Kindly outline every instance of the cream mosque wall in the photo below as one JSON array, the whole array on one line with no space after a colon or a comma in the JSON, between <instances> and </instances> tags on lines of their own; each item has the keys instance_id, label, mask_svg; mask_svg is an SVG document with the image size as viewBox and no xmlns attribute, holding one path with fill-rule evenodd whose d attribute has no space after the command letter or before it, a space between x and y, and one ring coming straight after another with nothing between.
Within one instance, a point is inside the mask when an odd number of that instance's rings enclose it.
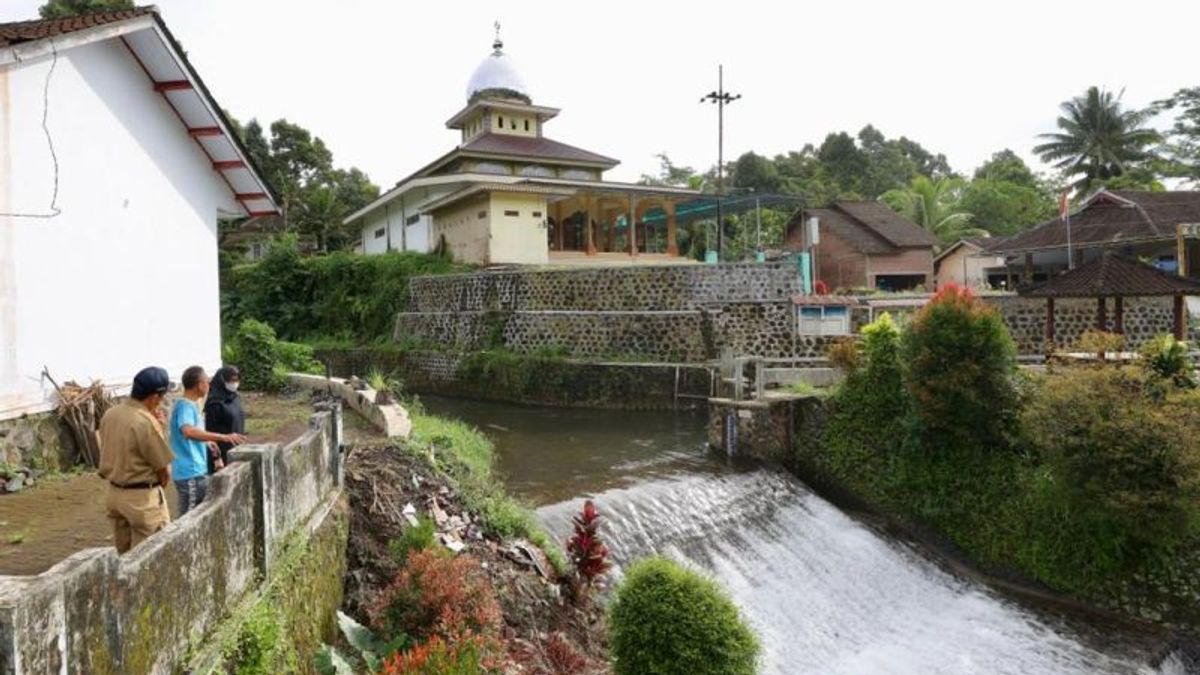
<instances>
[{"instance_id":1,"label":"cream mosque wall","mask_svg":"<svg viewBox=\"0 0 1200 675\"><path fill-rule=\"evenodd\" d=\"M458 205L437 211L433 214L430 243L434 246L443 237L448 251L455 261L484 264L489 262L489 252L491 235L490 226L491 214L488 198L484 196Z\"/></svg>"},{"instance_id":2,"label":"cream mosque wall","mask_svg":"<svg viewBox=\"0 0 1200 675\"><path fill-rule=\"evenodd\" d=\"M490 197L490 218L491 234L489 263L540 264L548 264L547 203L544 195L512 193L492 193Z\"/></svg>"}]
</instances>

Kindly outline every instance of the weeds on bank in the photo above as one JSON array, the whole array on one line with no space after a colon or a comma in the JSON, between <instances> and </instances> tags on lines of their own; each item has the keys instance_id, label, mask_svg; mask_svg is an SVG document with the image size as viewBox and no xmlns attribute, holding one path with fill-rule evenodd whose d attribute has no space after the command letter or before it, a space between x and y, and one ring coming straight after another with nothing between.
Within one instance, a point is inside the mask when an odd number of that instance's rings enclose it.
<instances>
[{"instance_id":1,"label":"weeds on bank","mask_svg":"<svg viewBox=\"0 0 1200 675\"><path fill-rule=\"evenodd\" d=\"M413 435L406 449L426 459L454 481L468 509L479 514L486 530L499 538L525 537L543 550L560 575L567 571L566 560L559 546L536 523L533 515L510 497L496 478L493 471L494 447L489 439L477 429L461 422L418 413L413 415Z\"/></svg>"}]
</instances>

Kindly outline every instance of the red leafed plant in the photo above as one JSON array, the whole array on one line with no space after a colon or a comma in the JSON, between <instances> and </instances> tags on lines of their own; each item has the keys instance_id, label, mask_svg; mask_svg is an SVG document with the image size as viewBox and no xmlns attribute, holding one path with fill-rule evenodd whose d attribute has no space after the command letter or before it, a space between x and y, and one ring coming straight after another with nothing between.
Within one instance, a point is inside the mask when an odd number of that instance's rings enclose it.
<instances>
[{"instance_id":1,"label":"red leafed plant","mask_svg":"<svg viewBox=\"0 0 1200 675\"><path fill-rule=\"evenodd\" d=\"M605 573L611 566L608 560L608 550L600 539L598 533L600 517L598 510L591 500L587 500L579 514L573 517L574 533L567 543L567 550L579 579L585 587L590 587L596 579Z\"/></svg>"},{"instance_id":2,"label":"red leafed plant","mask_svg":"<svg viewBox=\"0 0 1200 675\"><path fill-rule=\"evenodd\" d=\"M448 644L439 637L434 637L407 650L394 655L385 661L378 675L439 675L482 672L476 640L460 641L452 645Z\"/></svg>"},{"instance_id":3,"label":"red leafed plant","mask_svg":"<svg viewBox=\"0 0 1200 675\"><path fill-rule=\"evenodd\" d=\"M546 641L543 648L546 663L555 675L576 675L583 672L588 664L587 659L559 634L555 633Z\"/></svg>"},{"instance_id":4,"label":"red leafed plant","mask_svg":"<svg viewBox=\"0 0 1200 675\"><path fill-rule=\"evenodd\" d=\"M498 637L501 625L501 610L494 592L478 560L469 556L449 557L432 549L411 554L406 565L393 582L381 591L376 601L367 611L374 629L385 636L404 633L419 639L439 637L451 644L475 637L490 641Z\"/></svg>"}]
</instances>

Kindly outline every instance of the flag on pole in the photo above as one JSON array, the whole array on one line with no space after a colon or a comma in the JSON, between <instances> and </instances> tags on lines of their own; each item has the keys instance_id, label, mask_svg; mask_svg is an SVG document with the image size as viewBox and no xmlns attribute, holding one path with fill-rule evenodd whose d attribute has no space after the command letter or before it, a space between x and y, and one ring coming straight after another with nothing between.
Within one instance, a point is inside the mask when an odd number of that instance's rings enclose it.
<instances>
[{"instance_id":1,"label":"flag on pole","mask_svg":"<svg viewBox=\"0 0 1200 675\"><path fill-rule=\"evenodd\" d=\"M1068 269L1074 269L1074 259L1072 245L1071 227L1069 213L1069 190L1064 190L1060 197L1059 209L1060 213L1060 219L1064 221L1066 226L1067 260Z\"/></svg>"},{"instance_id":2,"label":"flag on pole","mask_svg":"<svg viewBox=\"0 0 1200 675\"><path fill-rule=\"evenodd\" d=\"M1069 191L1064 190L1060 196L1059 207L1060 218L1064 220L1068 217L1069 211Z\"/></svg>"}]
</instances>

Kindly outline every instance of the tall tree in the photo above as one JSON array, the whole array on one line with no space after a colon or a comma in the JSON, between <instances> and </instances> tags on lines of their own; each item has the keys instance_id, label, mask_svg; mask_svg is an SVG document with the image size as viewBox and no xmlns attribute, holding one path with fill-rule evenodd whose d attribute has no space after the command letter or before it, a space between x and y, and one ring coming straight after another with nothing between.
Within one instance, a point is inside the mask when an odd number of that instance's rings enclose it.
<instances>
[{"instance_id":1,"label":"tall tree","mask_svg":"<svg viewBox=\"0 0 1200 675\"><path fill-rule=\"evenodd\" d=\"M1038 187L1039 183L1038 177L1016 153L1007 148L995 153L976 170L974 176L975 180L985 180L1006 182L1026 187Z\"/></svg>"},{"instance_id":2,"label":"tall tree","mask_svg":"<svg viewBox=\"0 0 1200 675\"><path fill-rule=\"evenodd\" d=\"M858 196L862 194L863 180L868 168L868 158L857 146L853 138L844 131L828 135L816 153L820 163L822 176L836 187L840 196Z\"/></svg>"},{"instance_id":3,"label":"tall tree","mask_svg":"<svg viewBox=\"0 0 1200 675\"><path fill-rule=\"evenodd\" d=\"M699 189L703 178L698 175L695 169L689 166L681 166L674 164L668 155L664 152L656 155L660 163L660 171L658 175L643 174L638 182L644 185L690 187L694 189Z\"/></svg>"},{"instance_id":4,"label":"tall tree","mask_svg":"<svg viewBox=\"0 0 1200 675\"><path fill-rule=\"evenodd\" d=\"M1168 142L1165 147L1166 162L1164 168L1164 174L1174 177L1182 178L1195 187L1200 187L1200 86L1181 89L1169 98L1154 103L1154 109L1158 111L1171 111L1177 114L1168 133Z\"/></svg>"},{"instance_id":5,"label":"tall tree","mask_svg":"<svg viewBox=\"0 0 1200 675\"><path fill-rule=\"evenodd\" d=\"M743 188L750 188L760 194L768 194L778 192L780 185L780 179L777 169L772 161L753 152L746 152L735 161L732 183L734 187Z\"/></svg>"},{"instance_id":6,"label":"tall tree","mask_svg":"<svg viewBox=\"0 0 1200 675\"><path fill-rule=\"evenodd\" d=\"M39 8L39 15L43 18L48 19L69 17L96 11L104 11L134 9L135 7L133 0L50 0Z\"/></svg>"},{"instance_id":7,"label":"tall tree","mask_svg":"<svg viewBox=\"0 0 1200 675\"><path fill-rule=\"evenodd\" d=\"M921 175L915 177L907 188L888 191L880 199L934 235L944 244L949 244L963 237L981 236L987 233L970 225L972 215L961 207L962 194L966 184L961 178L945 177L934 180Z\"/></svg>"},{"instance_id":8,"label":"tall tree","mask_svg":"<svg viewBox=\"0 0 1200 675\"><path fill-rule=\"evenodd\" d=\"M1051 163L1068 177L1074 179L1074 185L1080 192L1088 192L1153 159L1152 147L1161 141L1160 133L1144 125L1154 114L1153 109L1145 110L1126 109L1121 102L1121 95L1092 86L1083 95L1064 102L1056 124L1060 132L1039 135L1045 142L1033 148L1045 162Z\"/></svg>"}]
</instances>

